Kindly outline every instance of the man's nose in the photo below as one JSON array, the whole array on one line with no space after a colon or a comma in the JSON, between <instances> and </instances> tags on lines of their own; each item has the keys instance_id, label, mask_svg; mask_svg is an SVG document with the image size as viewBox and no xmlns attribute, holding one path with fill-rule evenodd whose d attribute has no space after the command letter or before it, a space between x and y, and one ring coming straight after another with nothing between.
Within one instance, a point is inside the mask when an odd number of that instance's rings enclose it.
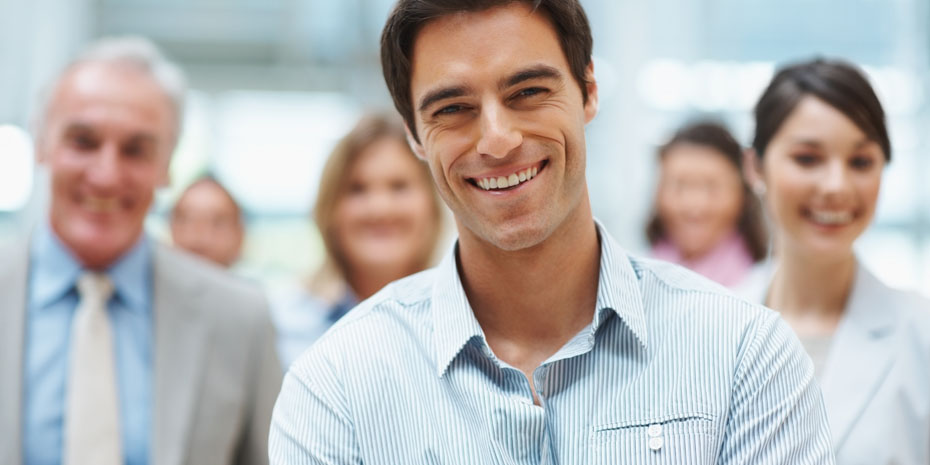
<instances>
[{"instance_id":1,"label":"man's nose","mask_svg":"<svg viewBox=\"0 0 930 465\"><path fill-rule=\"evenodd\" d=\"M505 157L522 144L522 135L513 123L512 118L507 109L497 102L489 105L484 105L481 112L481 134L476 148L479 154L500 158Z\"/></svg>"},{"instance_id":2,"label":"man's nose","mask_svg":"<svg viewBox=\"0 0 930 465\"><path fill-rule=\"evenodd\" d=\"M120 175L120 164L119 149L113 144L104 144L94 158L87 174L88 181L97 186L110 186L118 183Z\"/></svg>"}]
</instances>

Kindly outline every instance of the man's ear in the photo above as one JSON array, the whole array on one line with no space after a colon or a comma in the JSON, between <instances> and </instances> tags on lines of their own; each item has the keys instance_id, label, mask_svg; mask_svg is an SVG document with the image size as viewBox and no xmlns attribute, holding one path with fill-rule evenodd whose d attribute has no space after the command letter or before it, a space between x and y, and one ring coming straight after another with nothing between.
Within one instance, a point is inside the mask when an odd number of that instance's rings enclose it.
<instances>
[{"instance_id":1,"label":"man's ear","mask_svg":"<svg viewBox=\"0 0 930 465\"><path fill-rule=\"evenodd\" d=\"M174 158L174 154L175 146L172 151L165 155L161 155L166 159L159 161L158 176L156 187L167 187L171 185L171 159Z\"/></svg>"},{"instance_id":2,"label":"man's ear","mask_svg":"<svg viewBox=\"0 0 930 465\"><path fill-rule=\"evenodd\" d=\"M762 171L762 164L754 148L748 148L743 151L743 175L747 183L756 195L761 196L765 193L766 188Z\"/></svg>"},{"instance_id":3,"label":"man's ear","mask_svg":"<svg viewBox=\"0 0 930 465\"><path fill-rule=\"evenodd\" d=\"M415 139L408 125L405 122L404 127L408 144L416 157L424 161L428 161L423 147L422 144Z\"/></svg>"},{"instance_id":4,"label":"man's ear","mask_svg":"<svg viewBox=\"0 0 930 465\"><path fill-rule=\"evenodd\" d=\"M584 105L585 115L585 123L589 123L596 115L599 109L598 92L597 84L594 73L594 65L593 60L587 65L585 72L585 85L587 93L587 100Z\"/></svg>"}]
</instances>

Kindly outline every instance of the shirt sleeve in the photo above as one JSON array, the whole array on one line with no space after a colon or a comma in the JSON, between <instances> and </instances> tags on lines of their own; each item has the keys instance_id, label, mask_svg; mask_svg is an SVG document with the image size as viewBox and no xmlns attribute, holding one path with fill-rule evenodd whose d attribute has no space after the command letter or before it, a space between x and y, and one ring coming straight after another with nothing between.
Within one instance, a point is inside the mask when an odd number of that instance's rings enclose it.
<instances>
[{"instance_id":1,"label":"shirt sleeve","mask_svg":"<svg viewBox=\"0 0 930 465\"><path fill-rule=\"evenodd\" d=\"M727 464L761 463L772 464L807 464L828 465L835 464L826 414L819 386L815 383L812 363L795 335L783 320L775 313L767 313L758 319L739 360L732 390L731 408L718 463Z\"/></svg>"},{"instance_id":2,"label":"shirt sleeve","mask_svg":"<svg viewBox=\"0 0 930 465\"><path fill-rule=\"evenodd\" d=\"M345 465L362 463L354 428L345 398L345 392L330 365L324 361L314 352L295 363L287 374L273 411L269 440L269 456L271 465Z\"/></svg>"}]
</instances>

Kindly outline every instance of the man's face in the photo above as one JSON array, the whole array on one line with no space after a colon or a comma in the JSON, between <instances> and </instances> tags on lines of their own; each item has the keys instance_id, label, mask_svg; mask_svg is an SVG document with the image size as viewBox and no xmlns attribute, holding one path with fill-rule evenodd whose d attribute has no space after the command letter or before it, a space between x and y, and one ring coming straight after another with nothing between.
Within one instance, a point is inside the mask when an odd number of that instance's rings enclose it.
<instances>
[{"instance_id":1,"label":"man's face","mask_svg":"<svg viewBox=\"0 0 930 465\"><path fill-rule=\"evenodd\" d=\"M480 12L455 13L435 20L423 26L414 43L411 88L417 132L422 143L413 145L417 153L428 161L440 193L455 215L462 241L474 239L504 250L520 250L540 244L569 219L579 217L579 207L586 199L584 125L596 115L597 89L593 82L593 68L589 67L588 101L584 104L580 85L574 80L553 26L542 13L534 13L520 1Z\"/></svg>"},{"instance_id":2,"label":"man's face","mask_svg":"<svg viewBox=\"0 0 930 465\"><path fill-rule=\"evenodd\" d=\"M143 223L157 187L167 181L167 169L171 150L175 115L169 99L155 81L138 70L110 64L85 64L69 71L53 94L37 146L39 160L48 166L51 177L50 219L53 230L85 266L97 269L108 267L133 245L142 233Z\"/></svg>"},{"instance_id":3,"label":"man's face","mask_svg":"<svg viewBox=\"0 0 930 465\"><path fill-rule=\"evenodd\" d=\"M240 218L238 207L225 191L218 185L212 182L201 182L190 187L179 199L173 211L170 227L173 241L175 245L225 267L231 266L239 259L244 235L244 228Z\"/></svg>"}]
</instances>

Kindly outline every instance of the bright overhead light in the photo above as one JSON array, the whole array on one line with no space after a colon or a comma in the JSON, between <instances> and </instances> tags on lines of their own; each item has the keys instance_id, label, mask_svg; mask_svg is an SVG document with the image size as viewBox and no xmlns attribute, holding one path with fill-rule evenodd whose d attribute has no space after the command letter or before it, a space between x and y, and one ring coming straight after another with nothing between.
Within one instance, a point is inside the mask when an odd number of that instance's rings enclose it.
<instances>
[{"instance_id":1,"label":"bright overhead light","mask_svg":"<svg viewBox=\"0 0 930 465\"><path fill-rule=\"evenodd\" d=\"M16 211L21 209L27 204L32 190L34 170L33 145L31 138L27 132L17 126L9 125L0 125L0 211Z\"/></svg>"}]
</instances>

